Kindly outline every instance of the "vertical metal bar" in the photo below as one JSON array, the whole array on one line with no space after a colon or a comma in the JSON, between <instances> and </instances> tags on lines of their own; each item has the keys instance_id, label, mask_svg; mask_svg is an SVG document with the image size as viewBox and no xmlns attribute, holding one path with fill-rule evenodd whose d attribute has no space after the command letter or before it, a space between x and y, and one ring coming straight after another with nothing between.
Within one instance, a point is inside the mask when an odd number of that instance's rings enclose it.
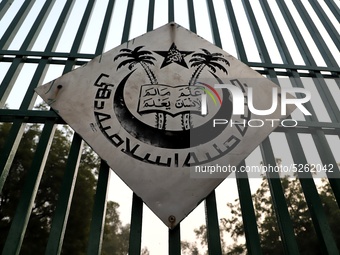
<instances>
[{"instance_id":1,"label":"vertical metal bar","mask_svg":"<svg viewBox=\"0 0 340 255\"><path fill-rule=\"evenodd\" d=\"M296 0L292 0L299 14L312 37L316 45L325 61L328 66L331 66L338 67L338 65L328 47L323 39L323 38L315 25L313 21L307 12L302 2Z\"/></svg>"},{"instance_id":2,"label":"vertical metal bar","mask_svg":"<svg viewBox=\"0 0 340 255\"><path fill-rule=\"evenodd\" d=\"M15 255L19 254L21 246L34 202L43 171L43 169L51 144L53 136L55 129L54 121L47 121L43 129L32 163L31 168L28 173L26 181L23 188L21 197L18 204L8 235L2 254L5 255Z\"/></svg>"},{"instance_id":3,"label":"vertical metal bar","mask_svg":"<svg viewBox=\"0 0 340 255\"><path fill-rule=\"evenodd\" d=\"M169 23L174 21L174 0L168 0L168 21Z\"/></svg>"},{"instance_id":4,"label":"vertical metal bar","mask_svg":"<svg viewBox=\"0 0 340 255\"><path fill-rule=\"evenodd\" d=\"M287 206L282 188L280 179L278 173L267 173L267 176L275 210L276 216L278 220L278 224L283 245L285 254L299 254L297 243L295 237L293 226L290 218ZM248 0L242 0L252 32L260 54L261 60L265 63L271 63L270 57L268 51L266 47L257 22L254 15L253 11ZM260 146L262 155L265 162L269 165L276 165L275 158L270 143L269 138L266 138ZM269 69L268 72L272 80L276 81L276 74L273 69Z\"/></svg>"},{"instance_id":5,"label":"vertical metal bar","mask_svg":"<svg viewBox=\"0 0 340 255\"><path fill-rule=\"evenodd\" d=\"M299 48L306 63L311 65L316 66L316 64L307 46L290 13L284 1L277 1L278 5L282 12L289 28L291 31L294 39L297 43ZM333 121L337 120L339 115L339 111L334 100L329 91L324 81L322 86L316 86L320 94L328 112ZM321 160L325 163L329 163L334 164L334 157L331 156L332 154L327 142L325 141L325 137L323 132L319 130L315 131L317 132L313 132L313 137L315 144L320 144L326 147L321 147L317 146L321 157ZM340 208L340 180L336 178L329 178L329 180L339 206ZM323 79L322 75L316 72L315 77L319 79ZM338 175L339 171L335 163L336 170L335 168L336 173L334 174ZM310 73L314 76L314 71ZM311 117L315 120L315 115ZM329 0L328 3L332 3ZM327 151L327 153L324 152Z\"/></svg>"},{"instance_id":6,"label":"vertical metal bar","mask_svg":"<svg viewBox=\"0 0 340 255\"><path fill-rule=\"evenodd\" d=\"M249 231L246 235L246 242L248 253L260 254L262 253L260 245L260 240L256 225L256 220L250 192L248 179L238 178L237 181L239 189L239 195L245 229ZM290 222L290 228L285 225L285 220L290 220L288 210L284 200L284 197L279 178L271 180L269 176L269 184L273 200L274 207L276 207L275 211L277 215L279 228L286 253L297 252L293 254L298 254L298 250L294 234L292 223ZM253 11L248 0L242 0L243 5L257 46L260 53L261 60L266 63L271 63L270 57ZM232 25L233 34L237 45L238 52L242 58L247 59L240 34L231 2L227 0L225 0L226 5L230 22ZM269 74L273 79L277 78L273 69L269 69ZM241 183L246 186L241 189ZM283 210L282 212L278 210Z\"/></svg>"},{"instance_id":7,"label":"vertical metal bar","mask_svg":"<svg viewBox=\"0 0 340 255\"><path fill-rule=\"evenodd\" d=\"M320 156L321 160L324 165L332 165L333 167L332 172L327 171L326 173L330 184L334 193L339 209L340 207L340 172L337 163L329 146L326 138L325 135L322 130L316 129L311 129L312 136L316 147Z\"/></svg>"},{"instance_id":8,"label":"vertical metal bar","mask_svg":"<svg viewBox=\"0 0 340 255\"><path fill-rule=\"evenodd\" d=\"M22 5L21 7L10 24L0 40L0 49L7 49L9 45L10 45L17 33L23 22L27 16L32 7L35 2L35 0L26 0Z\"/></svg>"},{"instance_id":9,"label":"vertical metal bar","mask_svg":"<svg viewBox=\"0 0 340 255\"><path fill-rule=\"evenodd\" d=\"M129 40L129 36L131 24L132 17L133 11L134 0L129 0L127 8L127 12L126 13L124 27L122 36L121 43L124 43L128 41Z\"/></svg>"},{"instance_id":10,"label":"vertical metal bar","mask_svg":"<svg viewBox=\"0 0 340 255\"><path fill-rule=\"evenodd\" d=\"M219 222L217 212L215 190L213 190L207 197L205 200L206 215L207 235L208 247L208 251L209 255L215 255L222 254L220 235L219 226Z\"/></svg>"},{"instance_id":11,"label":"vertical metal bar","mask_svg":"<svg viewBox=\"0 0 340 255\"><path fill-rule=\"evenodd\" d=\"M129 249L129 255L140 255L141 249L141 242L142 226L143 206L143 202L141 198L139 198L134 192L133 197L132 203L131 222L130 228Z\"/></svg>"},{"instance_id":12,"label":"vertical metal bar","mask_svg":"<svg viewBox=\"0 0 340 255\"><path fill-rule=\"evenodd\" d=\"M271 29L276 42L279 47L281 56L285 63L288 63L293 68L289 70L294 78L295 78L292 82L294 86L303 87L300 77L295 68L294 71L294 63L292 59L287 46L279 29L271 11L266 0L260 2ZM310 73L319 79L315 80L323 84L316 87L323 98L327 109L329 113L332 120L336 122L339 117L339 112L337 109L336 104L331 94L327 88L326 90L327 84L323 80L321 74L312 72ZM298 41L302 36L299 31L295 23L290 23L290 13L286 18L286 22L290 24L290 28L296 41ZM301 49L307 54L303 54L305 62L309 62L308 56L311 56L306 44L300 41ZM317 121L315 113L310 103L308 103L307 107L310 112L312 112L312 118L306 115L306 119ZM284 5L282 5L280 10L284 11L286 10ZM315 62L312 63L316 66ZM297 31L297 33L294 32Z\"/></svg>"},{"instance_id":13,"label":"vertical metal bar","mask_svg":"<svg viewBox=\"0 0 340 255\"><path fill-rule=\"evenodd\" d=\"M20 51L30 50L38 37L43 26L50 13L52 8L54 5L56 1L52 0L53 1L48 1L44 4L30 30L23 43L20 48Z\"/></svg>"},{"instance_id":14,"label":"vertical metal bar","mask_svg":"<svg viewBox=\"0 0 340 255\"><path fill-rule=\"evenodd\" d=\"M15 154L20 142L22 133L23 133L25 124L24 126L20 120L15 120L12 125L11 129L8 135L3 149L0 155L0 194L2 190L8 175L13 160L15 156Z\"/></svg>"},{"instance_id":15,"label":"vertical metal bar","mask_svg":"<svg viewBox=\"0 0 340 255\"><path fill-rule=\"evenodd\" d=\"M338 49L340 52L340 36L336 29L335 29L334 25L330 20L328 17L328 16L324 11L317 0L309 0L309 2L318 16L323 25L328 33L332 39L335 45Z\"/></svg>"},{"instance_id":16,"label":"vertical metal bar","mask_svg":"<svg viewBox=\"0 0 340 255\"><path fill-rule=\"evenodd\" d=\"M0 155L0 192L7 177L9 169L20 141L25 126L22 121L16 120L12 125L10 133L7 138L4 149ZM34 88L35 88L44 75L45 66L47 62L47 59L42 59L39 64L34 75L20 107L20 109L26 109L32 107L33 101ZM21 58L19 57L15 59L5 77L0 87L0 99L1 97L1 88L6 88L7 85L12 82L14 84L13 79L20 69ZM45 22L45 18L48 14L47 12L45 16L40 16L43 12L43 10L39 13L40 18L35 20L34 27L37 27L40 22ZM27 47L31 47L29 41L33 38L33 34L30 33L25 40L27 43ZM51 37L49 40L55 42L54 37ZM44 4L45 10L50 8ZM32 28L30 32L35 29ZM6 100L0 100L5 102Z\"/></svg>"},{"instance_id":17,"label":"vertical metal bar","mask_svg":"<svg viewBox=\"0 0 340 255\"><path fill-rule=\"evenodd\" d=\"M134 192L133 197L131 217L130 233L129 246L129 254L134 255L139 255L141 251L141 239L142 225L143 203L141 199ZM121 43L128 41L129 37L130 28L131 24L134 1L135 0L129 0L125 20L122 38Z\"/></svg>"},{"instance_id":18,"label":"vertical metal bar","mask_svg":"<svg viewBox=\"0 0 340 255\"><path fill-rule=\"evenodd\" d=\"M149 0L148 18L147 27L147 32L151 31L153 30L154 22L154 14L155 4L155 0Z\"/></svg>"},{"instance_id":19,"label":"vertical metal bar","mask_svg":"<svg viewBox=\"0 0 340 255\"><path fill-rule=\"evenodd\" d=\"M46 255L54 255L60 254L63 242L66 225L69 213L75 185L78 171L78 167L81 155L82 141L81 137L75 132L69 154L64 176L61 187L61 191L59 195L57 205L54 214L51 226L51 230L45 252Z\"/></svg>"},{"instance_id":20,"label":"vertical metal bar","mask_svg":"<svg viewBox=\"0 0 340 255\"><path fill-rule=\"evenodd\" d=\"M180 229L180 224L179 224L173 229L169 229L169 255L180 255L181 253L181 246Z\"/></svg>"},{"instance_id":21,"label":"vertical metal bar","mask_svg":"<svg viewBox=\"0 0 340 255\"><path fill-rule=\"evenodd\" d=\"M329 89L327 84L320 73L316 73L312 73L311 75L315 77L313 80L314 84L317 89L325 107L330 118L332 122L340 122L340 112L336 102Z\"/></svg>"},{"instance_id":22,"label":"vertical metal bar","mask_svg":"<svg viewBox=\"0 0 340 255\"><path fill-rule=\"evenodd\" d=\"M328 254L339 254L336 243L332 235L331 229L330 229L326 215L324 211L323 206L316 187L314 183L313 178L310 172L302 173L298 172L299 179L311 216L315 229L317 236L323 250ZM294 163L301 164L306 164L308 163L303 152L303 149L298 136L296 132L292 129L288 129L286 136L291 153L293 157Z\"/></svg>"},{"instance_id":23,"label":"vertical metal bar","mask_svg":"<svg viewBox=\"0 0 340 255\"><path fill-rule=\"evenodd\" d=\"M288 220L290 221L288 211L284 200L284 196L282 192L282 188L278 186L280 181L279 179L275 179L271 180L269 177L269 182L272 193L274 205L274 207L276 203L277 208L276 212L278 219L278 223L281 231L281 235L283 238L284 247L287 254L291 254L291 251L298 252L293 230L291 222L290 223L291 226L286 225ZM253 32L255 38L258 46L261 51L261 57L264 62L270 62L269 55L266 49L259 29L249 3L248 1L243 0L247 13ZM269 140L265 140L261 146L263 154L267 153L272 154L271 148ZM267 155L272 162L269 164L275 164L274 155ZM276 76L273 70L270 70L269 73L272 78ZM284 218L286 222L283 224ZM264 154L264 159L266 156ZM280 205L281 209L278 207ZM266 150L263 148L267 148ZM291 245L295 245L295 247Z\"/></svg>"},{"instance_id":24,"label":"vertical metal bar","mask_svg":"<svg viewBox=\"0 0 340 255\"><path fill-rule=\"evenodd\" d=\"M309 65L316 66L316 63L304 40L302 35L297 26L285 2L286 1L276 0L278 6L282 14L291 33L296 43L301 55L303 58L306 65Z\"/></svg>"},{"instance_id":25,"label":"vertical metal bar","mask_svg":"<svg viewBox=\"0 0 340 255\"><path fill-rule=\"evenodd\" d=\"M267 0L262 0L264 1L260 1L261 6L270 28L275 41L280 53L281 58L282 58L284 63L288 63L292 65L294 64L293 60L289 51L286 43L280 30L272 12L271 9L268 4Z\"/></svg>"},{"instance_id":26,"label":"vertical metal bar","mask_svg":"<svg viewBox=\"0 0 340 255\"><path fill-rule=\"evenodd\" d=\"M45 49L44 52L48 54L49 53L55 50L63 33L65 27L67 23L72 9L75 2L74 0L67 0L60 15L53 31Z\"/></svg>"},{"instance_id":27,"label":"vertical metal bar","mask_svg":"<svg viewBox=\"0 0 340 255\"><path fill-rule=\"evenodd\" d=\"M12 4L14 0L3 0L0 4L0 22L1 20L9 8Z\"/></svg>"},{"instance_id":28,"label":"vertical metal bar","mask_svg":"<svg viewBox=\"0 0 340 255\"><path fill-rule=\"evenodd\" d=\"M52 8L55 3L55 0L51 1L47 1L42 8L37 17L21 47L20 46L20 51L32 50L31 49L39 34L49 15ZM21 105L19 109L25 109L33 107L33 101L36 97L34 99L34 89L44 77L47 69L43 68L46 64L42 65L38 65L37 69L27 90L25 96Z\"/></svg>"},{"instance_id":29,"label":"vertical metal bar","mask_svg":"<svg viewBox=\"0 0 340 255\"><path fill-rule=\"evenodd\" d=\"M88 21L90 18L94 3L94 0L89 0L82 19L77 32L75 39L71 48L70 55L70 56L66 62L64 67L63 74L64 74L72 70L75 62L75 58L71 56L75 54L76 54L81 46L81 43L83 39L84 33L85 33Z\"/></svg>"},{"instance_id":30,"label":"vertical metal bar","mask_svg":"<svg viewBox=\"0 0 340 255\"><path fill-rule=\"evenodd\" d=\"M10 92L13 87L18 75L22 69L23 65L22 61L22 57L16 57L12 62L10 67L7 72L0 86L0 109L1 107L2 109L6 102Z\"/></svg>"},{"instance_id":31,"label":"vertical metal bar","mask_svg":"<svg viewBox=\"0 0 340 255\"><path fill-rule=\"evenodd\" d=\"M20 48L21 52L31 49L36 39L50 12L55 2L56 1L47 1L44 5L40 11L24 41ZM0 108L4 105L15 82L22 68L22 56L16 57L6 75L0 87Z\"/></svg>"},{"instance_id":32,"label":"vertical metal bar","mask_svg":"<svg viewBox=\"0 0 340 255\"><path fill-rule=\"evenodd\" d=\"M271 63L270 57L268 51L267 52L266 46L257 22L253 11L249 2L249 0L242 0L243 5L249 22L250 27L252 31L257 47L258 48L261 60L266 63Z\"/></svg>"},{"instance_id":33,"label":"vertical metal bar","mask_svg":"<svg viewBox=\"0 0 340 255\"><path fill-rule=\"evenodd\" d=\"M190 30L195 33L197 33L196 27L195 14L193 0L187 0L188 8L189 24Z\"/></svg>"},{"instance_id":34,"label":"vertical metal bar","mask_svg":"<svg viewBox=\"0 0 340 255\"><path fill-rule=\"evenodd\" d=\"M340 181L339 177L340 173L335 160L333 156L332 157L332 152L328 144L324 134L322 130L317 129L313 129L309 129L317 148L322 161L325 164L331 164L334 166L333 173L326 173L329 179L330 184L334 193L335 197L339 207L340 207ZM307 121L313 121L317 122L318 120L312 107L310 102L305 104L307 110L311 112L312 116L305 116ZM292 85L295 87L303 87L302 83L297 72L293 70L292 75L295 79L292 80ZM323 102L332 100L321 94ZM327 109L328 104L325 104ZM316 74L320 76L322 74ZM334 122L338 122L336 119ZM320 86L317 87L320 89Z\"/></svg>"},{"instance_id":35,"label":"vertical metal bar","mask_svg":"<svg viewBox=\"0 0 340 255\"><path fill-rule=\"evenodd\" d=\"M48 59L41 59L38 65L27 90L19 109L21 110L32 109L34 105L37 95L34 90L38 85L42 83L43 79L44 79L48 68L47 63L48 63Z\"/></svg>"},{"instance_id":36,"label":"vertical metal bar","mask_svg":"<svg viewBox=\"0 0 340 255\"><path fill-rule=\"evenodd\" d=\"M330 254L337 250L336 246L329 227L327 219L323 210L322 204L312 177L310 173L302 174L298 173L299 178L306 200L313 222L318 237L324 250ZM286 44L269 7L267 1L261 1L261 5L264 11L264 13L267 19L276 42L279 47L281 55L285 63L294 64ZM285 134L295 163L308 164L303 152L303 149L296 133L291 128ZM296 70L290 70L296 79L293 84L297 85L301 87L302 83ZM315 117L315 113L309 102L308 106Z\"/></svg>"},{"instance_id":37,"label":"vertical metal bar","mask_svg":"<svg viewBox=\"0 0 340 255\"><path fill-rule=\"evenodd\" d=\"M317 79L313 79L313 81L321 98L329 116L332 122L340 122L340 111L334 98L332 95L331 91L329 89L327 84L324 79L322 74L319 72L311 72L311 76ZM336 75L336 72L331 74ZM338 86L340 85L338 82ZM336 78L335 81L337 82Z\"/></svg>"},{"instance_id":38,"label":"vertical metal bar","mask_svg":"<svg viewBox=\"0 0 340 255\"><path fill-rule=\"evenodd\" d=\"M235 13L233 8L232 5L231 0L224 0L225 4L226 10L228 14L229 23L231 24L231 28L233 37L236 45L235 45L237 52L238 57L242 62L247 63L248 63L248 61L244 46L244 45L236 19Z\"/></svg>"},{"instance_id":39,"label":"vertical metal bar","mask_svg":"<svg viewBox=\"0 0 340 255\"><path fill-rule=\"evenodd\" d=\"M0 155L0 193L6 180L15 154L21 139L25 126L22 119L20 120L16 120L14 121L2 152ZM19 109L27 109L32 107L34 102L33 96L34 94L34 89L40 82L43 78L46 70L46 65L47 59L45 59L40 62L37 68L30 84L28 88L23 101Z\"/></svg>"},{"instance_id":40,"label":"vertical metal bar","mask_svg":"<svg viewBox=\"0 0 340 255\"><path fill-rule=\"evenodd\" d=\"M282 35L276 23L272 13L266 1L260 1L263 8L264 12L277 43L282 50L280 52L283 59L289 64L293 66L294 64L286 44L285 43ZM328 86L324 81L321 74L317 73L311 72L311 75L316 77L319 79L315 79L316 86L324 102L328 112L333 122L334 121L339 121L340 117L339 118L340 114L335 102L329 90L325 88ZM295 70L291 70L293 77L298 79L294 81L293 86L297 82L299 83L298 87L303 87L299 74ZM290 27L291 27L294 38L297 39L303 35L294 32L298 30L295 23L291 23ZM310 102L308 105L312 112L312 118L306 117L311 120L317 121L317 119L314 110L313 111ZM307 44L306 46L304 42L301 46L302 46L302 50L307 51L307 54L311 54L307 48ZM285 6L282 4L282 10L285 10ZM290 21L287 15L286 20L287 22ZM305 55L305 61L308 61L308 59ZM314 64L316 65L314 61L313 65Z\"/></svg>"},{"instance_id":41,"label":"vertical metal bar","mask_svg":"<svg viewBox=\"0 0 340 255\"><path fill-rule=\"evenodd\" d=\"M89 0L84 13L75 38L70 52L71 56L74 54L76 54L81 46L82 42L84 38L84 34L86 30L88 23L88 22L90 19L93 8L95 1L96 0Z\"/></svg>"},{"instance_id":42,"label":"vertical metal bar","mask_svg":"<svg viewBox=\"0 0 340 255\"><path fill-rule=\"evenodd\" d=\"M96 193L94 201L90 231L89 242L87 250L88 255L96 254L100 254L102 246L102 240L104 231L106 208L107 197L108 191L108 187L110 176L110 169L106 162L102 160L100 166L98 179ZM111 0L108 4L105 15L99 39L96 50L96 55L102 53L107 35L114 6L115 0Z\"/></svg>"},{"instance_id":43,"label":"vertical metal bar","mask_svg":"<svg viewBox=\"0 0 340 255\"><path fill-rule=\"evenodd\" d=\"M292 222L291 221L285 199L284 193L282 189L280 177L278 173L274 172L267 172L267 178L268 180L274 207L281 236L285 254L299 254L298 246L296 241ZM260 147L263 159L266 165L270 165L272 166L276 165L275 159L269 139L270 138L266 138L262 143Z\"/></svg>"},{"instance_id":44,"label":"vertical metal bar","mask_svg":"<svg viewBox=\"0 0 340 255\"><path fill-rule=\"evenodd\" d=\"M55 213L53 217L51 231L45 253L46 255L53 254L60 254L62 247L65 232L70 208L74 189L77 176L82 144L82 138L75 132L71 146L70 154L68 158L66 170L61 189ZM94 6L94 0L90 0L87 5L70 52L70 58L66 61L63 73L71 71L75 61L72 57L72 55L77 53L81 45L86 29L89 20Z\"/></svg>"},{"instance_id":45,"label":"vertical metal bar","mask_svg":"<svg viewBox=\"0 0 340 255\"><path fill-rule=\"evenodd\" d=\"M101 163L97 185L96 193L94 203L90 231L88 247L87 254L90 255L97 255L101 254L102 240L104 230L105 220L108 189L108 185L110 177L110 171L109 167L106 162L102 160Z\"/></svg>"},{"instance_id":46,"label":"vertical metal bar","mask_svg":"<svg viewBox=\"0 0 340 255\"><path fill-rule=\"evenodd\" d=\"M10 133L6 141L3 151L0 156L0 190L2 190L3 185L7 177L10 166L14 156L22 134L24 126L21 121L15 121L12 126ZM41 59L36 71L27 91L21 106L20 105L20 109L26 109L31 107L33 102L32 98L34 93L34 89L43 77L46 70L45 67L47 63L48 59ZM72 0L68 0L60 16L53 32L46 48L45 51L51 51L56 45L61 33L64 25L63 24L67 19L69 11L72 5ZM22 58L16 58L13 62L4 79L0 87L0 98L1 96L1 88L5 88L8 83L12 82L11 79L16 76L20 68L18 68Z\"/></svg>"},{"instance_id":47,"label":"vertical metal bar","mask_svg":"<svg viewBox=\"0 0 340 255\"><path fill-rule=\"evenodd\" d=\"M221 48L222 48L222 44L219 32L216 16L213 3L212 0L207 0L208 11L209 13L210 23L213 35L214 43L217 46Z\"/></svg>"},{"instance_id":48,"label":"vertical metal bar","mask_svg":"<svg viewBox=\"0 0 340 255\"><path fill-rule=\"evenodd\" d=\"M329 8L331 12L332 12L335 17L335 19L336 17L339 23L340 21L340 10L338 6L337 6L333 0L325 0L325 2Z\"/></svg>"},{"instance_id":49,"label":"vertical metal bar","mask_svg":"<svg viewBox=\"0 0 340 255\"><path fill-rule=\"evenodd\" d=\"M130 233L129 244L129 254L134 255L139 255L141 251L141 239L142 225L143 203L141 199L134 192L133 197L131 217ZM121 43L128 41L129 37L130 28L131 24L134 1L135 0L129 0L125 20L122 38Z\"/></svg>"},{"instance_id":50,"label":"vertical metal bar","mask_svg":"<svg viewBox=\"0 0 340 255\"><path fill-rule=\"evenodd\" d=\"M109 0L106 10L105 16L103 22L103 23L97 45L95 52L95 56L96 55L102 54L105 46L105 43L108 31L110 24L111 19L113 11L114 3L115 5L115 0Z\"/></svg>"},{"instance_id":51,"label":"vertical metal bar","mask_svg":"<svg viewBox=\"0 0 340 255\"><path fill-rule=\"evenodd\" d=\"M236 173L236 179L238 188L239 198L241 209L245 236L246 240L247 254L251 255L255 254L259 255L262 254L260 239L257 227L257 222L253 205L252 197L247 173L238 171ZM243 161L238 168L239 169L241 165L245 166L245 162Z\"/></svg>"},{"instance_id":52,"label":"vertical metal bar","mask_svg":"<svg viewBox=\"0 0 340 255\"><path fill-rule=\"evenodd\" d=\"M288 26L291 31L295 41L296 41L301 52L305 62L314 66L317 66L306 44L291 15L290 14L288 9L284 2L285 1L277 1L279 7L283 14ZM323 80L323 85L317 87L323 101L329 114L333 121L338 121L339 111L333 98L326 85ZM313 132L313 137L315 144L319 144L326 147L321 147L317 146L321 157L321 160L325 163L329 163L334 164L334 157L331 157L332 153L326 140L323 132L317 129L316 132ZM336 178L328 178L339 206L340 208L340 180ZM316 73L315 77L319 79L319 81L324 78L320 73ZM334 5L333 1L327 1L326 4ZM339 171L335 163L336 170L336 175L339 175ZM316 117L314 114L312 117L314 120ZM314 76L314 71L310 73ZM324 152L327 151L327 153Z\"/></svg>"}]
</instances>

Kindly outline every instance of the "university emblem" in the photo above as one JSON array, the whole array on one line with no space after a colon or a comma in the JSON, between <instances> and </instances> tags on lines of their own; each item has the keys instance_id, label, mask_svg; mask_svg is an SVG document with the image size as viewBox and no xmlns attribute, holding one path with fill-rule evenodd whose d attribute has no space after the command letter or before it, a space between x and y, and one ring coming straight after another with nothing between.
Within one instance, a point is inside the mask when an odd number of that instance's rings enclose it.
<instances>
[{"instance_id":1,"label":"university emblem","mask_svg":"<svg viewBox=\"0 0 340 255\"><path fill-rule=\"evenodd\" d=\"M36 89L37 93L80 135L117 174L150 208L168 227L173 228L211 192L231 171L224 172L212 178L194 173L197 167L213 165L237 166L278 124L277 122L257 128L239 123L249 123L255 117L259 120L266 119L282 119L279 108L268 116L254 116L245 104L242 114L235 115L233 88L242 94L242 100L247 99L249 87L259 89L260 93L254 95L254 100L277 86L222 50L175 23L171 23L123 44L97 57L85 65L55 80ZM267 109L270 104L264 100L258 100L257 109ZM222 84L229 84L232 89L224 89Z\"/></svg>"}]
</instances>

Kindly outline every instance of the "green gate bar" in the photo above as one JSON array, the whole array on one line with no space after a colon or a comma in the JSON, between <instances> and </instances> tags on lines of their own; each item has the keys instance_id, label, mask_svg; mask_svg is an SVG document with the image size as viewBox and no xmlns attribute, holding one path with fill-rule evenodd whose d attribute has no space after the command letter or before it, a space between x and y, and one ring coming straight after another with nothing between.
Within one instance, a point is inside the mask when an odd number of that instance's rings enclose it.
<instances>
[{"instance_id":1,"label":"green gate bar","mask_svg":"<svg viewBox=\"0 0 340 255\"><path fill-rule=\"evenodd\" d=\"M32 110L37 97L33 90L43 82L50 65L64 66L64 73L71 71L75 66L85 64L96 56L103 53L110 29L115 8L123 0L108 0L105 7L103 21L98 27L100 31L93 53L78 53L85 36L89 22L96 18L91 15L99 1L88 0L69 53L56 51L65 27L70 21L70 14L75 14L74 9L75 0L67 0L63 5L46 46L43 51L32 50L49 16L54 14L54 8L59 1L47 1L42 4L19 49L13 49L11 45L20 32L31 12L36 9L37 1L25 0L19 6L0 39L0 62L8 64L8 68L0 83L0 123L8 122L12 124L10 131L0 152L0 193L6 181L11 181L7 177L22 136L29 123L38 123L44 125L40 138L8 235L2 253L6 255L19 254L46 159L57 124L64 124L63 120L52 111L40 111ZM311 103L304 104L313 115L299 122L297 128L285 129L279 126L275 131L285 135L294 163L303 164L308 163L298 134L310 134L323 164L333 164L336 168L334 173L326 173L337 202L340 208L340 174L334 154L326 138L327 134L340 138L340 113L338 105L324 79L333 79L340 88L340 68L329 47L307 10L305 1L293 0L292 2L327 65L318 67L315 57L311 51L285 1L277 0L271 4L277 5L302 57L304 65L294 63L291 50L287 44L268 0L259 0L260 5L283 63L272 63L269 54L271 50L266 44L258 23L256 11L249 0L242 0L242 10L236 9L234 0L224 0L223 2L239 59L254 68L260 68L259 72L279 84L278 76L290 78L293 86L304 88L302 77L308 77L317 89L331 122L319 122ZM56 209L45 254L60 254L74 187L82 145L82 140L78 134L74 134ZM325 254L338 254L339 252L329 225L317 188L311 175L298 175L320 246ZM100 167L89 238L87 254L100 254L102 240L109 180L111 171L106 163L102 162ZM236 178L246 241L246 247L249 254L262 254L260 240L250 188L249 181L245 174L237 174ZM280 180L277 176L267 175L284 250L286 254L300 254ZM209 254L222 254L217 206L217 202L214 191L205 199L207 235ZM143 202L137 195L133 193L132 202L129 254L140 254L142 243ZM36 64L35 69L18 110L3 108L17 83L17 78L26 64ZM245 47L243 36L237 16L239 11L244 11L248 18L242 22L247 23L251 29L251 36L255 39L256 49L260 54L261 62L249 62ZM206 0L199 4L206 4L213 41L219 47L224 47L220 32L229 24L216 16L216 0ZM307 0L338 50L340 49L340 37L335 26L318 0ZM155 3L160 0L148 0L147 25L142 32L152 31L155 27L154 20L156 15L165 15L168 22L176 21L175 7L179 1L169 0L164 2L167 6L167 13L157 13ZM123 26L122 34L113 34L121 38L121 43L127 42L130 38L132 19L140 11L134 8L135 0L126 0L127 4L124 23L115 25ZM181 254L181 225L168 232L169 254ZM188 29L196 33L197 27L196 20L200 18L197 13L198 1L187 0ZM268 138L260 145L263 161L267 164L276 164L271 142ZM10 0L1 0L0 5L0 22L11 10L16 1ZM324 0L324 4L336 19L340 23L340 10L334 0Z\"/></svg>"}]
</instances>

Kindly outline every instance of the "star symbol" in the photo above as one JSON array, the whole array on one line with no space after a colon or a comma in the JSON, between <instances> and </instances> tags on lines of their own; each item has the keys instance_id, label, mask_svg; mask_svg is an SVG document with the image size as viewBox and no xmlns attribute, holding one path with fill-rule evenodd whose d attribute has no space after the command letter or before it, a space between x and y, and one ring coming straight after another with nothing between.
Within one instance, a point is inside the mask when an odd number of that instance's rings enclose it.
<instances>
[{"instance_id":1,"label":"star symbol","mask_svg":"<svg viewBox=\"0 0 340 255\"><path fill-rule=\"evenodd\" d=\"M188 68L187 63L186 63L184 58L188 55L193 53L195 51L182 51L178 50L176 45L174 44L176 43L172 43L172 44L168 51L153 51L156 53L164 57L164 60L160 68L162 68L172 63L176 63L186 68Z\"/></svg>"}]
</instances>

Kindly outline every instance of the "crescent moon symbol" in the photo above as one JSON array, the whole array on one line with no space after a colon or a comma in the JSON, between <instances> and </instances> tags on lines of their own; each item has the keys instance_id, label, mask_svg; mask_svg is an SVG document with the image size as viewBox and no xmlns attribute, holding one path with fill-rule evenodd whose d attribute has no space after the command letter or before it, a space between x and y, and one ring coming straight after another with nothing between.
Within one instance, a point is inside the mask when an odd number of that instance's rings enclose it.
<instances>
[{"instance_id":1,"label":"crescent moon symbol","mask_svg":"<svg viewBox=\"0 0 340 255\"><path fill-rule=\"evenodd\" d=\"M226 125L220 125L213 127L209 121L200 126L192 128L189 130L163 130L150 126L139 120L132 114L126 106L123 94L126 83L129 78L136 69L125 76L118 85L114 98L113 106L117 119L121 125L130 135L143 142L158 147L173 149L184 149L201 145L212 140L222 133L222 132L226 127ZM229 98L230 98L229 90L223 90L223 99L221 107L213 118L216 119L225 119L230 120L232 113L232 103Z\"/></svg>"}]
</instances>

